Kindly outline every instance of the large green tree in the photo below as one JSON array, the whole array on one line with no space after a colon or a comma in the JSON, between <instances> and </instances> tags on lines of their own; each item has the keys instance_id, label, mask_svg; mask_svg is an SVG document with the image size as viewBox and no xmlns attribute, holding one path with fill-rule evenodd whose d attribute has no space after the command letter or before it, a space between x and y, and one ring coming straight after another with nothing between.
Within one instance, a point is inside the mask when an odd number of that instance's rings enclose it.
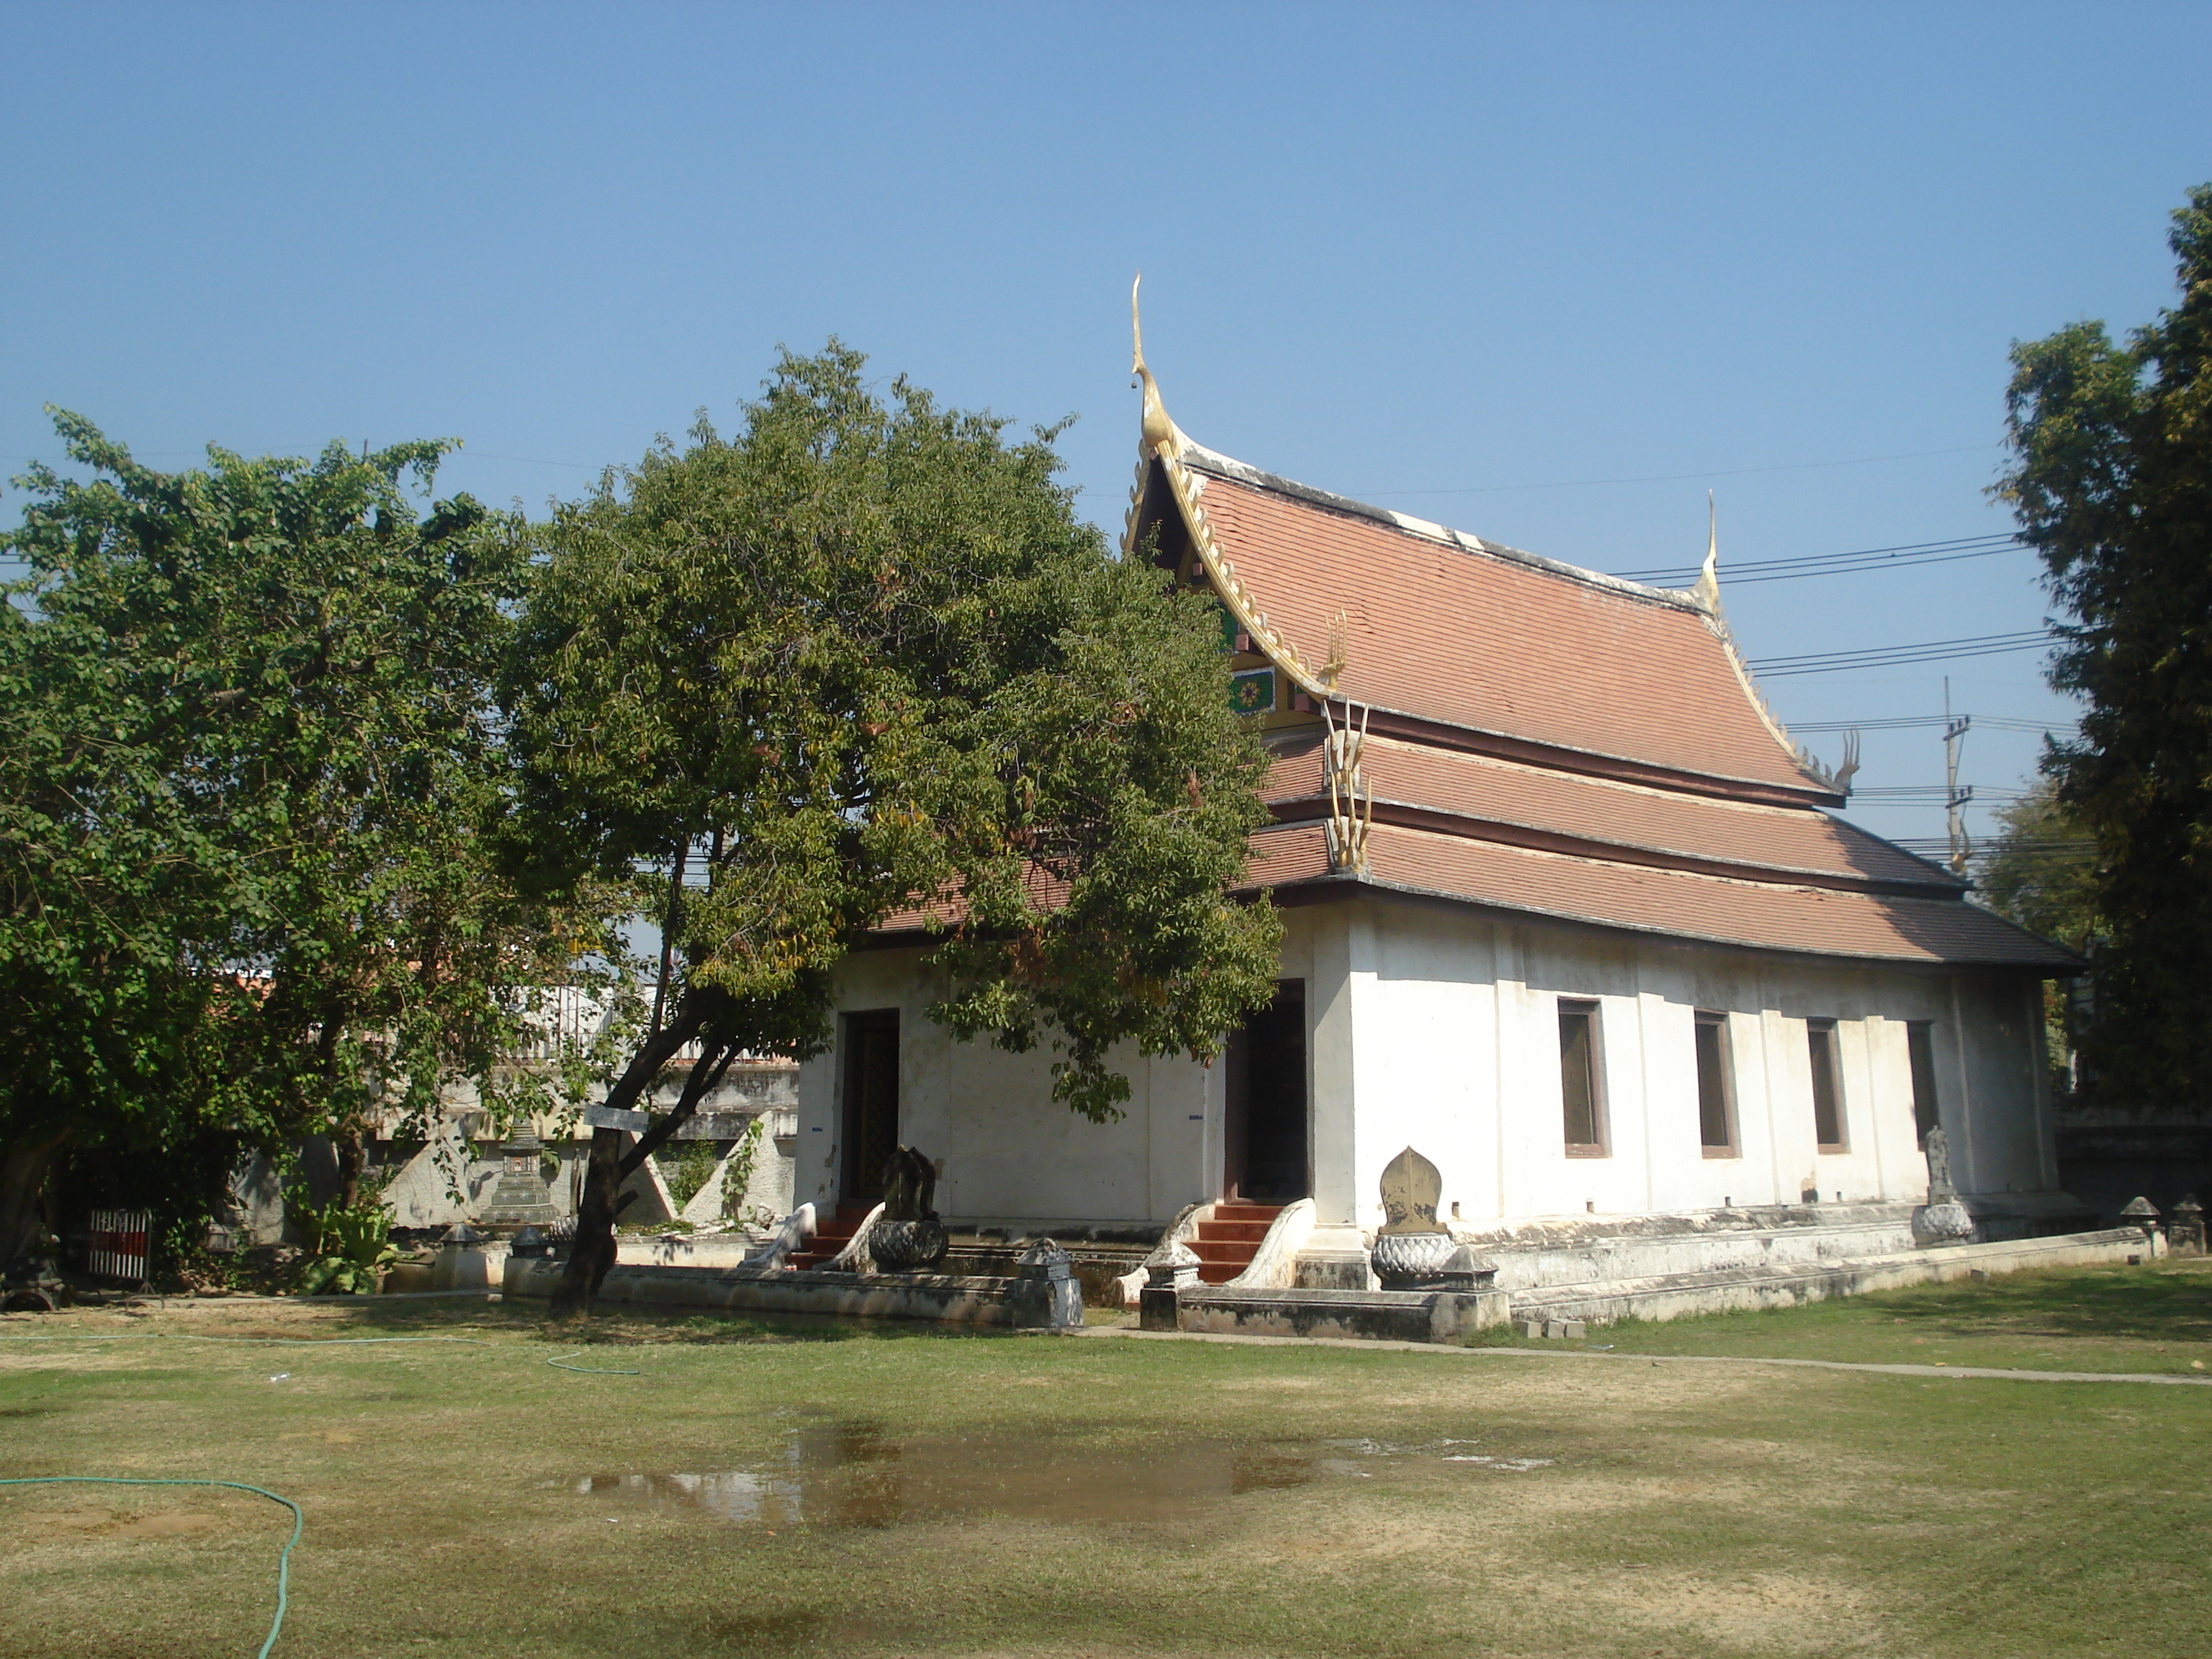
<instances>
[{"instance_id":1,"label":"large green tree","mask_svg":"<svg viewBox=\"0 0 2212 1659\"><path fill-rule=\"evenodd\" d=\"M2192 189L2169 238L2179 266L2180 303L2116 344L2100 322L2083 321L2014 349L2008 414L2014 460L1996 491L2013 506L2024 537L2044 557L2048 588L2063 609L2051 681L2085 702L2079 738L2051 744L2044 763L2063 809L2085 826L2098 847L2093 904L2106 941L2098 960L2097 1018L2079 1041L2092 1086L2106 1103L2141 1111L2203 1115L2212 1109L2212 1063L2202 1038L2212 1026L2212 185Z\"/></svg>"},{"instance_id":2,"label":"large green tree","mask_svg":"<svg viewBox=\"0 0 2212 1659\"><path fill-rule=\"evenodd\" d=\"M32 497L6 544L28 567L0 622L0 1231L21 1236L47 1158L65 1144L154 1155L186 1168L185 1149L212 1138L272 1150L301 1130L334 1134L349 1197L359 1181L364 1126L376 1114L432 1115L443 1085L466 1077L489 1086L517 1028L517 988L569 981L585 963L609 961L622 893L586 884L552 903L525 894L495 854L513 791L493 690L530 568L519 523L463 498L423 501L446 444L420 441L357 455L335 445L312 462L210 453L209 468L166 475L144 468L79 416L56 420L82 479L39 466L18 482ZM221 1195L217 1190L173 1194L181 1222Z\"/></svg>"},{"instance_id":3,"label":"large green tree","mask_svg":"<svg viewBox=\"0 0 2212 1659\"><path fill-rule=\"evenodd\" d=\"M2096 844L2087 826L2060 797L2055 781L2041 777L2018 799L1997 808L1998 834L1978 850L1973 875L1981 896L1990 906L2032 932L2087 953L2098 931Z\"/></svg>"},{"instance_id":4,"label":"large green tree","mask_svg":"<svg viewBox=\"0 0 2212 1659\"><path fill-rule=\"evenodd\" d=\"M2060 798L2054 781L2040 777L2021 798L1997 809L2000 832L1978 851L1973 872L1981 896L1993 908L2036 934L2062 941L2084 955L2093 952L2100 927L2097 911L2099 860L2095 839L2073 810ZM2043 998L2046 1050L2064 1087L2071 1089L2074 1069L2068 1060L2076 1049L2072 997L2064 981L2045 981Z\"/></svg>"},{"instance_id":5,"label":"large green tree","mask_svg":"<svg viewBox=\"0 0 2212 1659\"><path fill-rule=\"evenodd\" d=\"M857 942L903 911L933 928L945 993L932 1013L957 1035L1018 1050L1052 1044L1057 1097L1094 1120L1114 1116L1127 1091L1109 1049L1211 1057L1237 1017L1271 994L1280 933L1273 908L1227 896L1243 875L1267 757L1228 708L1212 614L1145 562L1121 562L1075 514L1048 432L1014 443L998 418L944 410L902 379L877 397L858 355L835 343L817 357L784 356L732 439L700 422L683 451L665 442L543 528L545 562L514 657L509 703L530 776L521 822L547 880L589 868L611 879L645 862L665 874L657 904L671 951L667 1012L609 1096L630 1107L687 1043L699 1045L679 1102L625 1153L618 1131L598 1130L562 1305L586 1304L611 1262L618 1183L672 1133L738 1051L817 1052L825 1041L831 970Z\"/></svg>"}]
</instances>

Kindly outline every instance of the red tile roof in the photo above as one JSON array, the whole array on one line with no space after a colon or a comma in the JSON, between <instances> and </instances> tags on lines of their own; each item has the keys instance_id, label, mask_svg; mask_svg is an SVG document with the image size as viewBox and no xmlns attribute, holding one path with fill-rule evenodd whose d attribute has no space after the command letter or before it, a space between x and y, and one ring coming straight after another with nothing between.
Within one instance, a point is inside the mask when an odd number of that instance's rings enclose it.
<instances>
[{"instance_id":1,"label":"red tile roof","mask_svg":"<svg viewBox=\"0 0 2212 1659\"><path fill-rule=\"evenodd\" d=\"M2006 965L2064 973L2080 967L2075 957L1965 901L1966 883L1821 810L1844 798L1771 720L1708 599L1586 572L1294 484L1197 448L1176 433L1140 474L1130 546L1158 526L1164 562L1195 551L1263 651L1316 687L1341 611L1343 657L1328 701L1369 725L1360 768L1374 806L1364 871L1333 868L1322 819L1329 811L1321 731L1279 726L1267 797L1279 823L1254 837L1249 888L1273 887L1284 902L1365 886L1452 900L1486 909L1735 946L1886 962Z\"/></svg>"},{"instance_id":2,"label":"red tile roof","mask_svg":"<svg viewBox=\"0 0 2212 1659\"><path fill-rule=\"evenodd\" d=\"M1781 876L1806 875L1853 885L1907 885L1954 897L1965 884L1950 873L1821 811L1737 801L1602 779L1370 735L1361 754L1366 786L1384 817L1395 806L1451 817L1460 832L1492 839L1591 843L1585 850L1607 857L1607 848L1633 850L1673 861L1756 867ZM1291 737L1280 746L1265 793L1280 816L1311 816L1301 805L1326 803L1321 735Z\"/></svg>"},{"instance_id":3,"label":"red tile roof","mask_svg":"<svg viewBox=\"0 0 2212 1659\"><path fill-rule=\"evenodd\" d=\"M1342 610L1349 627L1348 662L1336 689L1357 702L1569 750L1814 793L1828 791L1762 717L1716 623L1692 600L1513 553L1434 526L1419 532L1375 510L1325 505L1218 458L1194 454L1186 464L1205 483L1198 501L1215 542L1261 610L1311 663L1322 659L1333 615Z\"/></svg>"},{"instance_id":4,"label":"red tile roof","mask_svg":"<svg viewBox=\"0 0 2212 1659\"><path fill-rule=\"evenodd\" d=\"M1334 882L1440 897L1503 912L1747 948L1906 963L2005 966L2064 972L2080 965L2075 957L1979 907L1956 900L1895 897L1829 888L1741 880L1559 854L1377 823L1370 833L1370 868L1364 878L1338 876ZM1253 884L1287 887L1328 865L1323 831L1319 824L1293 824L1263 831L1254 838Z\"/></svg>"}]
</instances>

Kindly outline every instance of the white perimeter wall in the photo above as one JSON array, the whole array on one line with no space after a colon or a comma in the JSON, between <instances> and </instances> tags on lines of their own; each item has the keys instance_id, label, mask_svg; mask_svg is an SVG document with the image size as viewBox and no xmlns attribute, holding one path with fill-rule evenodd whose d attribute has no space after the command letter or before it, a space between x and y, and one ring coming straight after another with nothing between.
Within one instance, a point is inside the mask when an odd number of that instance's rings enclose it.
<instances>
[{"instance_id":1,"label":"white perimeter wall","mask_svg":"<svg viewBox=\"0 0 2212 1659\"><path fill-rule=\"evenodd\" d=\"M1795 1202L1813 1188L1826 1201L1918 1200L1926 1180L1916 1137L1905 1021L1933 1024L1941 1116L1951 1140L1955 1184L1968 1194L2038 1193L2056 1187L2037 984L2021 974L1954 973L1787 958L1506 921L1449 908L1361 900L1286 910L1283 976L1307 981L1314 1192L1322 1223L1378 1225L1381 1168L1407 1144L1436 1161L1462 1222ZM1133 1091L1121 1122L1094 1126L1050 1101L1049 1051L1016 1055L954 1040L923 1012L938 988L925 981L915 950L859 952L839 970L838 1009L901 1011L901 1139L943 1163L937 1208L955 1221L1158 1223L1219 1192L1223 1073L1184 1060L1118 1057ZM1564 1151L1556 1006L1561 997L1597 1002L1609 1155L1570 1158ZM842 1054L836 1048L799 1068L795 1200L825 1204L837 1198ZM1700 1144L1692 1017L1698 1009L1727 1014L1737 1126L1735 1156L1708 1158ZM1807 1018L1837 1021L1847 1151L1824 1154L1815 1147Z\"/></svg>"}]
</instances>

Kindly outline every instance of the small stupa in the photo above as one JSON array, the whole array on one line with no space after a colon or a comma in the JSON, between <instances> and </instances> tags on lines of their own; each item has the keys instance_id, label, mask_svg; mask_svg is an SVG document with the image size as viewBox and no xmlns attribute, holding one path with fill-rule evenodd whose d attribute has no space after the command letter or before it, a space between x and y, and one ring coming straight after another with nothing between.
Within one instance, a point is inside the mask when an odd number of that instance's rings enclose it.
<instances>
[{"instance_id":1,"label":"small stupa","mask_svg":"<svg viewBox=\"0 0 2212 1659\"><path fill-rule=\"evenodd\" d=\"M529 1225L550 1229L560 1217L538 1171L544 1152L541 1141L526 1126L508 1139L504 1148L501 1171L495 1184L480 1206L476 1223L483 1228L507 1233Z\"/></svg>"}]
</instances>

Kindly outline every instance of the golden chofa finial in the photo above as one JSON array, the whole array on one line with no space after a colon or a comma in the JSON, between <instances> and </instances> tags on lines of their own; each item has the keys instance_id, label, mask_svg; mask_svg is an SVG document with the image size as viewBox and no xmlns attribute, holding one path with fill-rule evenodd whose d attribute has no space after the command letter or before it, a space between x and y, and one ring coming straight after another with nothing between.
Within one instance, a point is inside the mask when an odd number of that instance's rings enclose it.
<instances>
[{"instance_id":1,"label":"golden chofa finial","mask_svg":"<svg viewBox=\"0 0 2212 1659\"><path fill-rule=\"evenodd\" d=\"M1324 684L1334 689L1337 681L1348 664L1349 634L1347 612L1340 608L1329 619L1328 629L1328 656L1315 675Z\"/></svg>"},{"instance_id":2,"label":"golden chofa finial","mask_svg":"<svg viewBox=\"0 0 2212 1659\"><path fill-rule=\"evenodd\" d=\"M1717 511L1712 491L1709 490L1709 548L1694 589L1695 595L1708 611L1717 609L1719 599L1717 568Z\"/></svg>"},{"instance_id":3,"label":"golden chofa finial","mask_svg":"<svg viewBox=\"0 0 2212 1659\"><path fill-rule=\"evenodd\" d=\"M1144 392L1140 451L1146 454L1164 453L1170 459L1178 458L1185 444L1182 434L1166 412L1155 380L1146 363L1142 349L1139 296L1142 274L1139 271L1132 289L1132 310L1133 349L1133 374L1139 377Z\"/></svg>"}]
</instances>

